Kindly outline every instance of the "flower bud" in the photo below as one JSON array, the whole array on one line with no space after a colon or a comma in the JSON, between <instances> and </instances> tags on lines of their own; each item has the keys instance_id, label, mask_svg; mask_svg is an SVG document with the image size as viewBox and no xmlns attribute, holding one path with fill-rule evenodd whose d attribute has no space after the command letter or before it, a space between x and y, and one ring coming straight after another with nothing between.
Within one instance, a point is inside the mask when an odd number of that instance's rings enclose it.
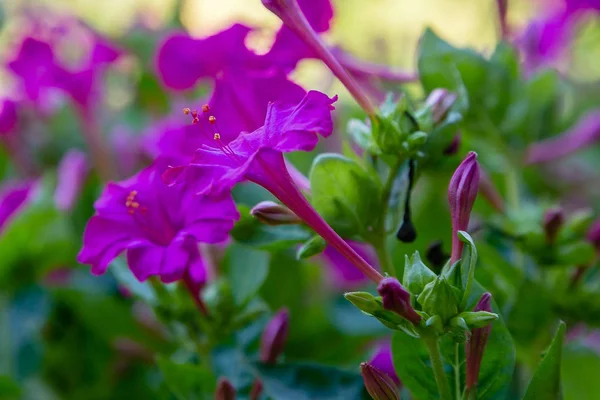
<instances>
[{"instance_id":1,"label":"flower bud","mask_svg":"<svg viewBox=\"0 0 600 400\"><path fill-rule=\"evenodd\" d=\"M16 104L13 101L4 99L0 104L0 135L6 135L12 132L16 128L18 120Z\"/></svg>"},{"instance_id":2,"label":"flower bud","mask_svg":"<svg viewBox=\"0 0 600 400\"><path fill-rule=\"evenodd\" d=\"M449 156L453 155L457 153L461 143L461 138L460 134L456 134L453 138L449 145L444 149L443 154Z\"/></svg>"},{"instance_id":3,"label":"flower bud","mask_svg":"<svg viewBox=\"0 0 600 400\"><path fill-rule=\"evenodd\" d=\"M282 309L269 321L265 329L261 338L260 355L260 359L265 363L270 364L274 364L279 356L283 351L288 336L289 326L289 313L287 309Z\"/></svg>"},{"instance_id":4,"label":"flower bud","mask_svg":"<svg viewBox=\"0 0 600 400\"><path fill-rule=\"evenodd\" d=\"M564 214L562 208L553 208L546 211L544 215L543 226L546 238L546 243L550 244L554 243L558 233L560 229L564 223Z\"/></svg>"},{"instance_id":5,"label":"flower bud","mask_svg":"<svg viewBox=\"0 0 600 400\"><path fill-rule=\"evenodd\" d=\"M491 330L491 324L484 327L471 330L471 336L469 342L465 345L466 357L466 390L469 392L474 389L477 383L482 359L484 352ZM491 293L484 293L475 307L474 312L484 311L488 312L492 312L491 303Z\"/></svg>"},{"instance_id":6,"label":"flower bud","mask_svg":"<svg viewBox=\"0 0 600 400\"><path fill-rule=\"evenodd\" d=\"M218 382L217 387L215 394L215 400L236 400L236 390L229 381L225 377L221 377Z\"/></svg>"},{"instance_id":7,"label":"flower bud","mask_svg":"<svg viewBox=\"0 0 600 400\"><path fill-rule=\"evenodd\" d=\"M298 216L285 206L271 201L263 201L254 206L250 212L250 214L261 222L268 225L300 224L302 221Z\"/></svg>"},{"instance_id":8,"label":"flower bud","mask_svg":"<svg viewBox=\"0 0 600 400\"><path fill-rule=\"evenodd\" d=\"M372 294L367 292L349 292L344 294L344 297L349 301L356 307L362 311L369 314L373 314L379 310L380 310L380 305Z\"/></svg>"},{"instance_id":9,"label":"flower bud","mask_svg":"<svg viewBox=\"0 0 600 400\"><path fill-rule=\"evenodd\" d=\"M375 400L400 400L397 386L390 377L370 364L365 362L361 363L361 371L364 383L368 393Z\"/></svg>"},{"instance_id":10,"label":"flower bud","mask_svg":"<svg viewBox=\"0 0 600 400\"><path fill-rule=\"evenodd\" d=\"M54 201L57 208L62 211L68 211L73 208L77 199L81 193L86 180L90 171L90 167L86 156L83 152L76 150L69 150L62 159L57 169L57 184L54 195Z\"/></svg>"},{"instance_id":11,"label":"flower bud","mask_svg":"<svg viewBox=\"0 0 600 400\"><path fill-rule=\"evenodd\" d=\"M434 124L437 124L443 121L447 115L449 111L458 98L458 95L445 89L439 88L432 91L426 100L425 103L426 106L430 107L432 114Z\"/></svg>"},{"instance_id":12,"label":"flower bud","mask_svg":"<svg viewBox=\"0 0 600 400\"><path fill-rule=\"evenodd\" d=\"M452 242L451 265L461 257L463 245L458 236L458 231L467 231L471 211L476 198L479 186L480 174L479 164L477 162L477 154L474 152L470 152L463 162L458 167L451 179L448 190L448 199L452 221Z\"/></svg>"},{"instance_id":13,"label":"flower bud","mask_svg":"<svg viewBox=\"0 0 600 400\"><path fill-rule=\"evenodd\" d=\"M460 301L459 293L454 292L456 289L451 286L443 275L440 275L433 281L426 285L423 291L419 296L417 300L422 307L424 312L431 316L435 315L439 315L444 324L451 318L457 314Z\"/></svg>"},{"instance_id":14,"label":"flower bud","mask_svg":"<svg viewBox=\"0 0 600 400\"><path fill-rule=\"evenodd\" d=\"M472 312L464 312L458 315L458 317L464 320L469 329L475 329L485 327L498 318L498 314L486 311L474 311Z\"/></svg>"},{"instance_id":15,"label":"flower bud","mask_svg":"<svg viewBox=\"0 0 600 400\"><path fill-rule=\"evenodd\" d=\"M414 324L419 324L421 320L421 316L414 310L410 302L410 294L400 283L396 278L390 277L381 280L377 289L378 293L382 296L383 305L385 309L395 312Z\"/></svg>"},{"instance_id":16,"label":"flower bud","mask_svg":"<svg viewBox=\"0 0 600 400\"><path fill-rule=\"evenodd\" d=\"M410 292L416 296L420 294L428 283L436 279L436 274L429 269L422 261L418 252L415 252L410 260L407 254L405 257L405 266L403 280L403 284L407 287Z\"/></svg>"}]
</instances>

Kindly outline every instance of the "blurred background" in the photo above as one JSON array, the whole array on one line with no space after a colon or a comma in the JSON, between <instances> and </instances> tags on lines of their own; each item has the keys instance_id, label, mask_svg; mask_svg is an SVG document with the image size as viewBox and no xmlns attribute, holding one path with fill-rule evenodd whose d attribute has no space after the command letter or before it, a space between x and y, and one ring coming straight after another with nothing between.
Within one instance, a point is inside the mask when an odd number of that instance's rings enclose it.
<instances>
[{"instance_id":1,"label":"blurred background","mask_svg":"<svg viewBox=\"0 0 600 400\"><path fill-rule=\"evenodd\" d=\"M0 399L79 399L172 398L154 361L155 353L172 354L175 344L165 337L150 308L132 297L123 281L144 295L146 288L134 282L122 260L111 265L111 272L97 278L75 261L84 227L101 187L99 177L87 178L78 201L66 211L54 206L53 194L57 179L54 169L71 148L85 149L78 113L70 103L51 93L44 98L40 107L25 110L20 160L12 152L14 143L7 141L0 152L0 175L5 186L17 178L28 185L35 179L35 197L25 211L3 226L0 241ZM258 53L267 51L281 22L261 6L260 0L0 0L0 59L3 65L15 56L18 47L33 23L57 29L63 19L73 17L113 43L124 54L107 70L102 82L102 102L91 106L101 132L117 156L114 162L121 177L130 176L150 159L141 141L149 136L162 118L179 113L184 106L199 106L211 89L203 83L191 92L172 94L161 83L154 64L157 47L167 33L182 29L197 37L212 35L238 21L256 28L246 43ZM335 13L331 30L324 35L327 42L337 45L359 58L409 71L416 70L416 47L425 27L432 27L441 37L458 47L470 47L490 55L499 41L495 0L334 0ZM334 286L315 260L298 262L291 253L281 252L267 258L254 254L260 262L286 266L286 270L272 267L260 293L271 310L284 306L291 310L293 328L286 354L289 359L312 360L338 365L355 365L373 353L373 340L387 332L376 323L367 322L340 296L344 289ZM600 26L598 18L589 17L580 22L567 59L559 59L556 66L588 101L587 108L598 104L600 71ZM443 236L447 249L449 240L450 220L444 200L448 172L425 182L417 190L426 200L416 207L416 220L421 229L418 243L396 249L398 258ZM346 119L360 112L350 96L319 61L304 60L291 76L304 87L341 95L339 126L345 126ZM550 1L509 1L508 18L513 32L521 32L531 20L545 16ZM75 34L64 43L59 56L75 63L85 49L84 34ZM576 160L565 160L597 180L597 150L589 149ZM575 201L599 209L600 185L579 184ZM19 96L14 75L0 67L0 98ZM238 195L249 207L265 197L264 192L242 189ZM314 154L292 157L301 171L307 172ZM548 199L560 190L549 184L540 189ZM421 96L419 84L408 84L405 89L416 96ZM585 354L575 353L569 365L576 365ZM19 203L28 202L29 185ZM234 355L228 353L224 363L232 362ZM232 252L224 262L241 255ZM340 145L326 145L337 151Z\"/></svg>"}]
</instances>

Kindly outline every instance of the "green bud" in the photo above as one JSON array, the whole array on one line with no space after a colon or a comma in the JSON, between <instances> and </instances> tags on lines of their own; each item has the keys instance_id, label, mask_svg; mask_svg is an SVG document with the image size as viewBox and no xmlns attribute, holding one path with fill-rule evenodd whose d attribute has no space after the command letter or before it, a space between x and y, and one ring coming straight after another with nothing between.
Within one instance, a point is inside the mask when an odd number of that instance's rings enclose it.
<instances>
[{"instance_id":1,"label":"green bud","mask_svg":"<svg viewBox=\"0 0 600 400\"><path fill-rule=\"evenodd\" d=\"M394 154L404 151L402 146L406 135L401 130L397 123L394 119L377 116L376 115L373 130L373 137L378 147L383 153Z\"/></svg>"},{"instance_id":2,"label":"green bud","mask_svg":"<svg viewBox=\"0 0 600 400\"><path fill-rule=\"evenodd\" d=\"M585 236L594 218L593 211L589 209L580 210L572 214L563 227L559 233L557 241L566 240L583 237Z\"/></svg>"},{"instance_id":3,"label":"green bud","mask_svg":"<svg viewBox=\"0 0 600 400\"><path fill-rule=\"evenodd\" d=\"M439 335L443 334L443 324L441 319L438 314L433 316L427 319L426 324L427 328L432 328L435 333Z\"/></svg>"},{"instance_id":4,"label":"green bud","mask_svg":"<svg viewBox=\"0 0 600 400\"><path fill-rule=\"evenodd\" d=\"M383 306L376 299L371 293L365 292L349 292L344 294L344 297L349 301L356 307L365 313L371 315L375 313L380 310L383 310Z\"/></svg>"},{"instance_id":5,"label":"green bud","mask_svg":"<svg viewBox=\"0 0 600 400\"><path fill-rule=\"evenodd\" d=\"M569 265L584 266L592 264L595 259L595 247L590 243L582 240L571 244L561 246L558 248L557 263L561 265Z\"/></svg>"},{"instance_id":6,"label":"green bud","mask_svg":"<svg viewBox=\"0 0 600 400\"><path fill-rule=\"evenodd\" d=\"M498 314L493 313L485 311L476 311L474 312L464 312L460 314L456 317L461 319L465 322L469 329L481 328L486 326L498 318Z\"/></svg>"},{"instance_id":7,"label":"green bud","mask_svg":"<svg viewBox=\"0 0 600 400\"><path fill-rule=\"evenodd\" d=\"M451 319L449 323L450 327L465 330L469 330L469 328L464 318L462 318L460 314Z\"/></svg>"},{"instance_id":8,"label":"green bud","mask_svg":"<svg viewBox=\"0 0 600 400\"><path fill-rule=\"evenodd\" d=\"M438 276L435 280L427 284L422 292L417 299L423 310L430 315L439 315L443 323L447 322L451 318L455 316L458 312L458 306L460 302L460 297L456 288L453 288L443 276Z\"/></svg>"},{"instance_id":9,"label":"green bud","mask_svg":"<svg viewBox=\"0 0 600 400\"><path fill-rule=\"evenodd\" d=\"M428 136L426 132L420 131L416 131L409 136L407 140L409 147L409 149L414 150L416 150L423 146L427 141Z\"/></svg>"},{"instance_id":10,"label":"green bud","mask_svg":"<svg viewBox=\"0 0 600 400\"><path fill-rule=\"evenodd\" d=\"M296 255L296 259L299 260L308 258L323 252L327 244L325 240L320 236L316 235L308 240L297 250Z\"/></svg>"},{"instance_id":11,"label":"green bud","mask_svg":"<svg viewBox=\"0 0 600 400\"><path fill-rule=\"evenodd\" d=\"M417 250L409 260L408 254L405 257L405 266L403 278L403 284L409 291L412 295L418 296L423 290L426 285L436 279L436 274L427 267L422 261L419 253Z\"/></svg>"}]
</instances>

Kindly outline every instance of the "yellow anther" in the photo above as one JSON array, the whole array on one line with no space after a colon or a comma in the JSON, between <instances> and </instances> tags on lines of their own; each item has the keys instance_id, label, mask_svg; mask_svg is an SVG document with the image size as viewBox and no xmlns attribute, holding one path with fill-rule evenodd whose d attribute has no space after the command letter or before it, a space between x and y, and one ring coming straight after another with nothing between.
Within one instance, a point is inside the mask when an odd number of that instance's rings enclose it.
<instances>
[{"instance_id":1,"label":"yellow anther","mask_svg":"<svg viewBox=\"0 0 600 400\"><path fill-rule=\"evenodd\" d=\"M202 110L205 114L206 113L210 111L210 108L208 104L206 104L202 106Z\"/></svg>"},{"instance_id":2,"label":"yellow anther","mask_svg":"<svg viewBox=\"0 0 600 400\"><path fill-rule=\"evenodd\" d=\"M209 123L214 124L216 123L216 118L215 116L211 116L209 118L208 117Z\"/></svg>"},{"instance_id":3,"label":"yellow anther","mask_svg":"<svg viewBox=\"0 0 600 400\"><path fill-rule=\"evenodd\" d=\"M190 108L185 108L184 107L183 112L185 115L189 115L191 111Z\"/></svg>"},{"instance_id":4,"label":"yellow anther","mask_svg":"<svg viewBox=\"0 0 600 400\"><path fill-rule=\"evenodd\" d=\"M219 133L215 133L214 136L214 140L220 140L220 135Z\"/></svg>"}]
</instances>

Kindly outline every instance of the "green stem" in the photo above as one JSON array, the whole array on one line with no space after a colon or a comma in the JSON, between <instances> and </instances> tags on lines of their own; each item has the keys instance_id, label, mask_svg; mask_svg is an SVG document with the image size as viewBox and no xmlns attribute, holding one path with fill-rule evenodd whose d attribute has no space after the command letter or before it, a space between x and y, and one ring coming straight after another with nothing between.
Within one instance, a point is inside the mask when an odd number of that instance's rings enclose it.
<instances>
[{"instance_id":1,"label":"green stem","mask_svg":"<svg viewBox=\"0 0 600 400\"><path fill-rule=\"evenodd\" d=\"M440 400L452 400L452 393L445 373L441 355L439 348L438 337L423 337L423 341L427 348L430 358L434 375L438 388L440 396Z\"/></svg>"},{"instance_id":2,"label":"green stem","mask_svg":"<svg viewBox=\"0 0 600 400\"><path fill-rule=\"evenodd\" d=\"M455 377L455 395L457 400L461 400L460 379L460 368L459 349L459 345L460 344L456 343L455 348L455 363L454 367Z\"/></svg>"}]
</instances>

